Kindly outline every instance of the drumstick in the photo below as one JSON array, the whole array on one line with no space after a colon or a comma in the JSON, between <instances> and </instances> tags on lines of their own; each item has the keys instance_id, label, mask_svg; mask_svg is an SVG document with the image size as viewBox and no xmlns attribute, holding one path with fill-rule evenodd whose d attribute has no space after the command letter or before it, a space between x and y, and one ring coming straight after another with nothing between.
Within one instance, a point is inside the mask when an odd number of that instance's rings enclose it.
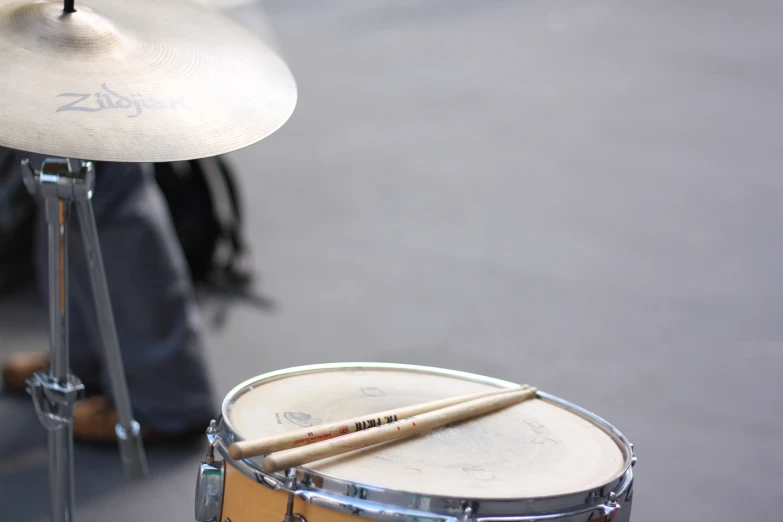
<instances>
[{"instance_id":1,"label":"drumstick","mask_svg":"<svg viewBox=\"0 0 783 522\"><path fill-rule=\"evenodd\" d=\"M285 450L268 455L262 462L264 469L271 473L316 461L373 445L422 433L456 422L476 417L531 398L536 397L537 389L532 387L523 390L481 398L407 418L367 430L341 436L302 447Z\"/></svg>"},{"instance_id":2,"label":"drumstick","mask_svg":"<svg viewBox=\"0 0 783 522\"><path fill-rule=\"evenodd\" d=\"M526 384L518 388L506 388L464 395L408 406L356 417L349 419L287 432L254 440L239 441L232 444L229 448L229 455L236 460L264 455L276 451L300 447L339 436L386 424L409 417L487 396L492 396L528 388Z\"/></svg>"}]
</instances>

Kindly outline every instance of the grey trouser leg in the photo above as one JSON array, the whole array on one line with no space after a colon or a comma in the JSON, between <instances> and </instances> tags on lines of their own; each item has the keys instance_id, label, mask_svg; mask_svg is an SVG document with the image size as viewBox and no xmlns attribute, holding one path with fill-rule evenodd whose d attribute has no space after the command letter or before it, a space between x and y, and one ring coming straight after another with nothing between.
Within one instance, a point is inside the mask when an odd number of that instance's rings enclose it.
<instances>
[{"instance_id":1,"label":"grey trouser leg","mask_svg":"<svg viewBox=\"0 0 783 522\"><path fill-rule=\"evenodd\" d=\"M205 429L216 408L210 376L205 364L202 328L186 261L175 234L164 198L154 179L151 166L100 162L96 167L96 185L92 200L132 406L137 420L163 434L175 434L185 431ZM94 382L100 386L100 392L111 398L110 376L102 362L104 358L77 215L74 208L71 218L70 237L70 279L71 313L70 358L72 372L88 384ZM48 295L48 262L46 221L42 209L38 216L36 245L37 275L44 296ZM41 155L20 155L29 158L40 169Z\"/></svg>"}]
</instances>

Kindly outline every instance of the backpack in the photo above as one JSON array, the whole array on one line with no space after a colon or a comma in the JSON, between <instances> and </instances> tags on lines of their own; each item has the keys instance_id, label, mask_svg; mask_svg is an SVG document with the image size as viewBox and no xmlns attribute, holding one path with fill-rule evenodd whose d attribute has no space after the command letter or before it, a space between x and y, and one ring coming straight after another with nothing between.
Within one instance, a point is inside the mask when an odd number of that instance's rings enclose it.
<instances>
[{"instance_id":1,"label":"backpack","mask_svg":"<svg viewBox=\"0 0 783 522\"><path fill-rule=\"evenodd\" d=\"M243 286L253 280L253 270L248 248L242 235L243 214L233 170L224 157L218 156L194 160L154 164L156 179L167 201L176 232L188 263L193 280L197 284L216 286L221 285Z\"/></svg>"}]
</instances>

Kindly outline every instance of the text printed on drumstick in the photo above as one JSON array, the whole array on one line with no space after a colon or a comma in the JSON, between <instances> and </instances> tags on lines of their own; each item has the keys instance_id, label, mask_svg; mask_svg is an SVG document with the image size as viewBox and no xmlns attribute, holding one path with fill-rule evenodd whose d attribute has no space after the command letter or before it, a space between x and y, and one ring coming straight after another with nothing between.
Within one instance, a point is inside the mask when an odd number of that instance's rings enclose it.
<instances>
[{"instance_id":1,"label":"text printed on drumstick","mask_svg":"<svg viewBox=\"0 0 783 522\"><path fill-rule=\"evenodd\" d=\"M305 443L309 443L330 438L332 436L331 432L317 436L308 437L304 438L295 440L294 439L293 444L297 445Z\"/></svg>"},{"instance_id":2,"label":"text printed on drumstick","mask_svg":"<svg viewBox=\"0 0 783 522\"><path fill-rule=\"evenodd\" d=\"M129 110L128 118L135 118L142 114L144 109L155 110L165 109L174 110L180 107L188 108L182 98L165 102L152 98L145 98L139 93L123 96L111 89L104 82L102 86L103 92L81 94L71 93L63 93L56 96L74 98L71 102L58 108L56 112L74 111L83 112L98 112L106 110Z\"/></svg>"},{"instance_id":3,"label":"text printed on drumstick","mask_svg":"<svg viewBox=\"0 0 783 522\"><path fill-rule=\"evenodd\" d=\"M383 424L387 424L398 420L397 415L392 415L383 417L383 421L381 418L365 420L357 422L355 424L356 431L360 431L366 429L379 426Z\"/></svg>"},{"instance_id":4,"label":"text printed on drumstick","mask_svg":"<svg viewBox=\"0 0 783 522\"><path fill-rule=\"evenodd\" d=\"M397 415L391 415L377 418L359 421L354 423L354 432L362 431L371 428L395 422L399 420ZM292 441L292 445L297 446L304 444L308 444L322 440L326 440L335 436L335 433L331 432L315 435L312 432L307 434L309 436L298 439ZM338 427L336 435L343 435L349 433L349 427L345 425Z\"/></svg>"}]
</instances>

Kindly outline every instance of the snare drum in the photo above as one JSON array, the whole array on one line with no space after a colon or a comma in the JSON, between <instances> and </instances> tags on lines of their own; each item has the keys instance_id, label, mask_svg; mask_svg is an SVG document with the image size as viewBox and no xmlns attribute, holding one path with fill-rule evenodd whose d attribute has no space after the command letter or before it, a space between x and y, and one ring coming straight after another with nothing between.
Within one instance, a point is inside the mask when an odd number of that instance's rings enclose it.
<instances>
[{"instance_id":1,"label":"snare drum","mask_svg":"<svg viewBox=\"0 0 783 522\"><path fill-rule=\"evenodd\" d=\"M213 421L207 431L210 452L200 467L196 493L196 521L203 522L524 522L536 520L628 522L631 514L634 458L632 446L616 428L592 413L539 390L537 397L481 417L435 430L425 435L388 442L279 473L266 473L261 464L262 457L236 461L229 458L228 447L235 441L263 437L301 428L448 397L518 385L484 376L435 368L393 364L354 364L311 365L269 373L239 385L224 398L220 420Z\"/></svg>"}]
</instances>

